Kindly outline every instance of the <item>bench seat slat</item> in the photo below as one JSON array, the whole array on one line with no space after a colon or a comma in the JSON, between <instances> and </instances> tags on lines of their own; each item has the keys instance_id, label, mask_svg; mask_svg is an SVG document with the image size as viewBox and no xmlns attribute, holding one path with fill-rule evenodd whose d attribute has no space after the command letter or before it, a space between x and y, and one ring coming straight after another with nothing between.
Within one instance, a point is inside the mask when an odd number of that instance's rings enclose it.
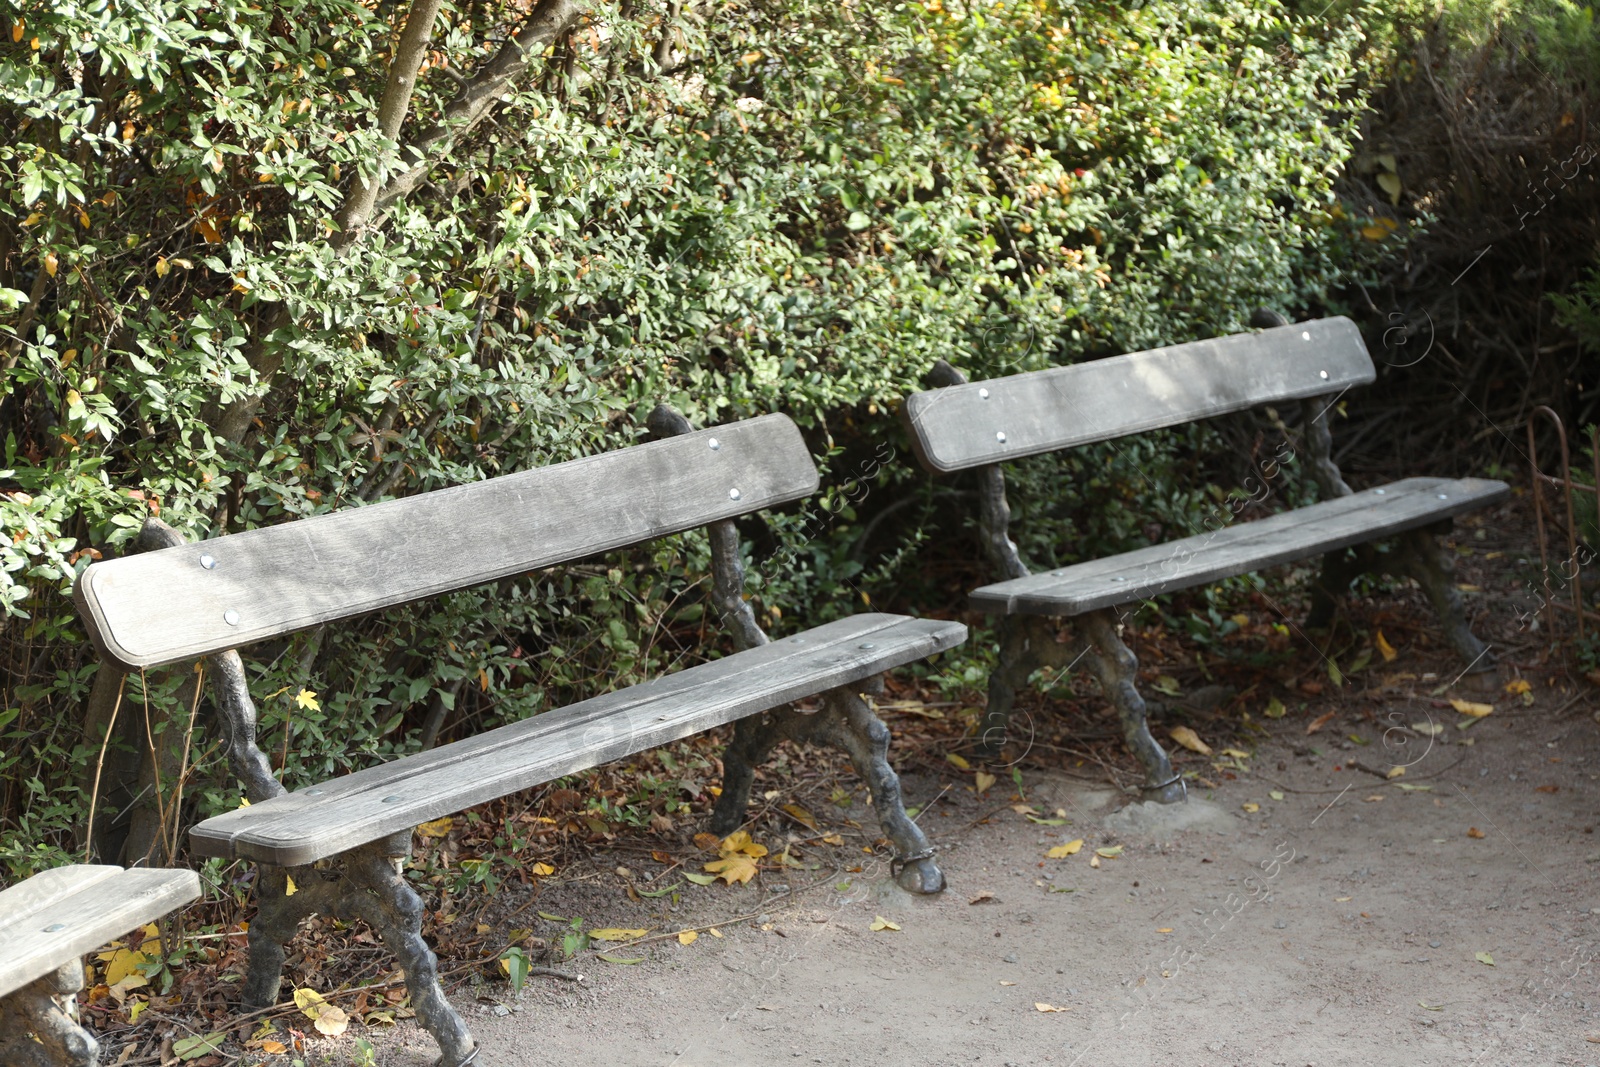
<instances>
[{"instance_id":1,"label":"bench seat slat","mask_svg":"<svg viewBox=\"0 0 1600 1067\"><path fill-rule=\"evenodd\" d=\"M1068 616L1122 604L1379 539L1499 502L1509 496L1510 488L1499 480L1424 478L1409 479L1275 515L1093 561L978 588L969 597L974 608L990 613Z\"/></svg>"},{"instance_id":2,"label":"bench seat slat","mask_svg":"<svg viewBox=\"0 0 1600 1067\"><path fill-rule=\"evenodd\" d=\"M200 657L309 627L584 557L807 496L819 486L817 472L799 431L789 417L773 414L682 436L410 497L93 564L75 586L80 613L100 651L127 670Z\"/></svg>"},{"instance_id":3,"label":"bench seat slat","mask_svg":"<svg viewBox=\"0 0 1600 1067\"><path fill-rule=\"evenodd\" d=\"M114 939L200 897L199 879L194 871L75 864L46 871L0 892L0 999ZM48 930L59 923L61 930Z\"/></svg>"},{"instance_id":4,"label":"bench seat slat","mask_svg":"<svg viewBox=\"0 0 1600 1067\"><path fill-rule=\"evenodd\" d=\"M672 741L923 658L964 642L967 628L960 623L863 613L784 639L543 714L444 746L208 819L191 830L191 846L202 855L233 856L284 866L307 864L465 808Z\"/></svg>"},{"instance_id":5,"label":"bench seat slat","mask_svg":"<svg viewBox=\"0 0 1600 1067\"><path fill-rule=\"evenodd\" d=\"M1356 326L1346 317L1332 317L1252 333L1199 341L911 394L904 405L913 443L922 464L938 472L948 472L1022 458L1238 411L1264 404L1331 394L1375 380L1375 370Z\"/></svg>"}]
</instances>

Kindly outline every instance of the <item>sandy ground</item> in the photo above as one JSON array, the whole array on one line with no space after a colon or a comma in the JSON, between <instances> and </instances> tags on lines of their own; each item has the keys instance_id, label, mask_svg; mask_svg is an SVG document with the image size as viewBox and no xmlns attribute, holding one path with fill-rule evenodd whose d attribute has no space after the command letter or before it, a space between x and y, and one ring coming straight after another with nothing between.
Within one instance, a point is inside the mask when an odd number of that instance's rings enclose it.
<instances>
[{"instance_id":1,"label":"sandy ground","mask_svg":"<svg viewBox=\"0 0 1600 1067\"><path fill-rule=\"evenodd\" d=\"M1582 702L1557 714L1555 694L1531 707L1500 699L1495 714L1460 732L1458 714L1400 685L1381 722L1442 724L1439 738L1346 724L1306 737L1303 724L1279 724L1236 779L1196 793L1182 809L1127 808L1106 786L1056 774L1024 775L1025 802L1048 818L1064 810L1068 825L1042 827L1005 805L1015 791L951 792L922 817L934 825L951 888L939 897L914 900L893 886L880 865L806 884L767 873L747 887L692 887L679 905L657 909L650 927L669 932L758 912L685 946L671 938L616 952L635 966L589 961L581 987L537 977L519 999L496 985L462 999L489 1065L725 1065L753 1063L1059 1065L1495 1065L1599 1065L1600 842L1593 835L1600 732ZM422 1065L433 1054L424 1034L404 1027L383 1037L379 1063ZM644 925L640 911L615 892L615 914L590 913L591 924ZM1083 851L1063 859L1045 858L1048 848L1082 837ZM1348 768L1349 758L1375 769L1407 768L1395 781ZM540 910L562 910L563 891L549 887ZM908 780L912 797L936 794L934 781ZM1094 848L1115 844L1124 851L1090 866ZM900 929L871 929L879 916Z\"/></svg>"}]
</instances>

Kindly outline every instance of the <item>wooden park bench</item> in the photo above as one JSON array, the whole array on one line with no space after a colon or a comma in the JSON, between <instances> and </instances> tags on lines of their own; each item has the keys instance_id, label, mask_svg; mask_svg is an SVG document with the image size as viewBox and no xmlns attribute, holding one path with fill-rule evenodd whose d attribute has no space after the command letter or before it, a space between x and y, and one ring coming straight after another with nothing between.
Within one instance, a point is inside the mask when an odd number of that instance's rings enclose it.
<instances>
[{"instance_id":1,"label":"wooden park bench","mask_svg":"<svg viewBox=\"0 0 1600 1067\"><path fill-rule=\"evenodd\" d=\"M0 892L0 1063L8 1067L94 1067L98 1059L98 1043L79 1023L75 994L85 986L82 956L200 896L199 879L193 871L90 865L71 865L47 870Z\"/></svg>"},{"instance_id":2,"label":"wooden park bench","mask_svg":"<svg viewBox=\"0 0 1600 1067\"><path fill-rule=\"evenodd\" d=\"M998 581L970 593L973 608L999 616L1000 661L991 676L981 740L991 753L1002 743L1016 692L1036 669L1086 662L1119 714L1125 739L1145 768L1144 790L1150 799L1175 803L1186 796L1182 781L1148 730L1145 705L1135 686L1137 660L1118 635L1125 610L1151 597L1319 555L1324 559L1309 625L1325 625L1336 599L1362 571L1414 577L1442 619L1448 640L1474 670L1493 669L1489 649L1470 631L1450 568L1428 531L1447 528L1452 517L1503 500L1510 488L1500 481L1415 477L1353 493L1331 458L1327 411L1349 387L1373 382L1376 372L1358 330L1347 318L1334 317L973 383L944 363L932 378L942 388L913 394L904 405L915 450L924 466L938 473L977 469L982 543ZM1239 524L1212 523L1193 536L1038 574L1031 574L1008 535L1009 512L1001 463L1284 401L1301 401L1307 470L1319 490L1319 503ZM1059 645L1048 619L1071 617L1077 640ZM1372 545L1382 539L1393 542L1387 552Z\"/></svg>"},{"instance_id":3,"label":"wooden park bench","mask_svg":"<svg viewBox=\"0 0 1600 1067\"><path fill-rule=\"evenodd\" d=\"M250 1011L276 1002L286 943L311 912L361 917L378 930L404 970L416 1014L444 1050L443 1067L465 1064L477 1055L474 1041L438 986L435 957L420 935L421 901L399 873L415 825L727 723L737 722L712 827L724 835L743 823L755 765L784 736L843 747L868 786L885 832L897 851L891 869L908 890L932 894L945 886L925 835L906 815L887 755L889 732L856 691L880 673L960 644L967 634L962 624L882 614L859 614L771 642L742 598L743 572L732 517L808 496L818 488L818 473L794 422L777 414L697 432L663 407L650 416L661 441L366 507L93 564L77 584L78 603L101 654L128 670L209 656L209 677L235 768L252 803L194 826L190 846L201 855L248 859L259 865L243 1005ZM707 524L714 566L711 598L740 651L681 671L318 785L286 794L255 744L256 715L236 648L315 626L648 541ZM792 702L819 695L821 708L805 714Z\"/></svg>"}]
</instances>

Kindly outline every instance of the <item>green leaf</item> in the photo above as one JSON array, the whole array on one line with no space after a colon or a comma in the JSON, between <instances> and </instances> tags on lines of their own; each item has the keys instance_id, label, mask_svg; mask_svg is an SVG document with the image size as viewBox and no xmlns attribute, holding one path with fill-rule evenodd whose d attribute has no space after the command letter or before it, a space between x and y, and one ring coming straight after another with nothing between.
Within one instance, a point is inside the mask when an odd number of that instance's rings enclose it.
<instances>
[{"instance_id":1,"label":"green leaf","mask_svg":"<svg viewBox=\"0 0 1600 1067\"><path fill-rule=\"evenodd\" d=\"M196 1059L219 1051L229 1036L224 1032L214 1032L209 1034L193 1036L174 1041L172 1051L180 1060L187 1061Z\"/></svg>"},{"instance_id":2,"label":"green leaf","mask_svg":"<svg viewBox=\"0 0 1600 1067\"><path fill-rule=\"evenodd\" d=\"M597 958L613 964L628 965L635 965L644 962L645 957L629 958L616 957L603 954L597 954Z\"/></svg>"}]
</instances>

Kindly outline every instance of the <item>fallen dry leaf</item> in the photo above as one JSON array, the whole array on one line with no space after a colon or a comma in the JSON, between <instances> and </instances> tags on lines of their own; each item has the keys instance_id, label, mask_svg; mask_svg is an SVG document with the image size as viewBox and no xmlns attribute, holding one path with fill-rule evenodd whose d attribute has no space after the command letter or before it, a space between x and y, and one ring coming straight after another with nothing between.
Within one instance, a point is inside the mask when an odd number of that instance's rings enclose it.
<instances>
[{"instance_id":1,"label":"fallen dry leaf","mask_svg":"<svg viewBox=\"0 0 1600 1067\"><path fill-rule=\"evenodd\" d=\"M1335 718L1337 713L1330 711L1318 717L1307 725L1306 732L1308 734L1314 733L1320 730Z\"/></svg>"},{"instance_id":2,"label":"fallen dry leaf","mask_svg":"<svg viewBox=\"0 0 1600 1067\"><path fill-rule=\"evenodd\" d=\"M453 827L453 818L448 816L421 824L416 827L416 832L423 837L429 839L437 839L445 837Z\"/></svg>"},{"instance_id":3,"label":"fallen dry leaf","mask_svg":"<svg viewBox=\"0 0 1600 1067\"><path fill-rule=\"evenodd\" d=\"M1397 765L1390 768L1385 777L1392 780L1404 776L1406 772L1406 766Z\"/></svg>"},{"instance_id":4,"label":"fallen dry leaf","mask_svg":"<svg viewBox=\"0 0 1600 1067\"><path fill-rule=\"evenodd\" d=\"M975 785L976 793L980 796L993 786L997 779L995 775L981 771L975 772Z\"/></svg>"},{"instance_id":5,"label":"fallen dry leaf","mask_svg":"<svg viewBox=\"0 0 1600 1067\"><path fill-rule=\"evenodd\" d=\"M969 905L976 905L981 903L998 902L992 891L984 890L973 896L969 901Z\"/></svg>"},{"instance_id":6,"label":"fallen dry leaf","mask_svg":"<svg viewBox=\"0 0 1600 1067\"><path fill-rule=\"evenodd\" d=\"M1537 786L1534 791L1540 793L1553 794L1559 792L1559 786L1552 784Z\"/></svg>"},{"instance_id":7,"label":"fallen dry leaf","mask_svg":"<svg viewBox=\"0 0 1600 1067\"><path fill-rule=\"evenodd\" d=\"M1258 803L1250 802L1246 802L1241 805L1243 810L1248 813L1256 813L1260 811L1260 806Z\"/></svg>"},{"instance_id":8,"label":"fallen dry leaf","mask_svg":"<svg viewBox=\"0 0 1600 1067\"><path fill-rule=\"evenodd\" d=\"M1488 966L1495 966L1495 962L1491 954L1487 952L1479 952L1475 954L1475 960Z\"/></svg>"},{"instance_id":9,"label":"fallen dry leaf","mask_svg":"<svg viewBox=\"0 0 1600 1067\"><path fill-rule=\"evenodd\" d=\"M1392 662L1397 658L1397 652L1386 639L1380 629L1375 638L1375 645L1385 663Z\"/></svg>"},{"instance_id":10,"label":"fallen dry leaf","mask_svg":"<svg viewBox=\"0 0 1600 1067\"><path fill-rule=\"evenodd\" d=\"M871 931L900 931L901 927L897 924L880 916L876 916L870 926Z\"/></svg>"},{"instance_id":11,"label":"fallen dry leaf","mask_svg":"<svg viewBox=\"0 0 1600 1067\"><path fill-rule=\"evenodd\" d=\"M972 769L970 763L963 757L957 754L951 753L947 753L946 757L947 761L963 771Z\"/></svg>"},{"instance_id":12,"label":"fallen dry leaf","mask_svg":"<svg viewBox=\"0 0 1600 1067\"><path fill-rule=\"evenodd\" d=\"M1084 843L1083 838L1074 840L1052 848L1046 852L1046 857L1057 859L1068 857L1080 851Z\"/></svg>"},{"instance_id":13,"label":"fallen dry leaf","mask_svg":"<svg viewBox=\"0 0 1600 1067\"><path fill-rule=\"evenodd\" d=\"M676 936L679 943L686 946L694 943L698 938L698 932L693 930L683 930Z\"/></svg>"},{"instance_id":14,"label":"fallen dry leaf","mask_svg":"<svg viewBox=\"0 0 1600 1067\"><path fill-rule=\"evenodd\" d=\"M648 932L644 929L605 928L589 931L590 940L611 941L624 941L644 936Z\"/></svg>"},{"instance_id":15,"label":"fallen dry leaf","mask_svg":"<svg viewBox=\"0 0 1600 1067\"><path fill-rule=\"evenodd\" d=\"M1201 740L1194 730L1187 726L1180 725L1172 728L1169 732L1170 737L1181 746L1191 751L1204 755L1210 755L1214 752L1205 742Z\"/></svg>"},{"instance_id":16,"label":"fallen dry leaf","mask_svg":"<svg viewBox=\"0 0 1600 1067\"><path fill-rule=\"evenodd\" d=\"M327 1037L337 1037L343 1034L348 1027L349 1020L347 1015L340 1007L333 1005L324 1005L320 1009L314 1023L314 1028Z\"/></svg>"},{"instance_id":17,"label":"fallen dry leaf","mask_svg":"<svg viewBox=\"0 0 1600 1067\"><path fill-rule=\"evenodd\" d=\"M1475 827L1470 827L1467 832L1467 837L1475 839L1481 839L1486 836L1484 832Z\"/></svg>"},{"instance_id":18,"label":"fallen dry leaf","mask_svg":"<svg viewBox=\"0 0 1600 1067\"><path fill-rule=\"evenodd\" d=\"M746 884L758 873L758 865L753 857L740 852L726 854L718 859L704 864L703 869L730 885L735 883Z\"/></svg>"},{"instance_id":19,"label":"fallen dry leaf","mask_svg":"<svg viewBox=\"0 0 1600 1067\"><path fill-rule=\"evenodd\" d=\"M1036 1002L1034 1006L1037 1012L1048 1013L1064 1012L1071 1009L1067 1006L1055 1006L1042 1002Z\"/></svg>"},{"instance_id":20,"label":"fallen dry leaf","mask_svg":"<svg viewBox=\"0 0 1600 1067\"><path fill-rule=\"evenodd\" d=\"M1490 714L1494 711L1494 705L1467 701L1452 697L1449 702L1452 707L1459 712L1477 718L1481 718Z\"/></svg>"}]
</instances>

